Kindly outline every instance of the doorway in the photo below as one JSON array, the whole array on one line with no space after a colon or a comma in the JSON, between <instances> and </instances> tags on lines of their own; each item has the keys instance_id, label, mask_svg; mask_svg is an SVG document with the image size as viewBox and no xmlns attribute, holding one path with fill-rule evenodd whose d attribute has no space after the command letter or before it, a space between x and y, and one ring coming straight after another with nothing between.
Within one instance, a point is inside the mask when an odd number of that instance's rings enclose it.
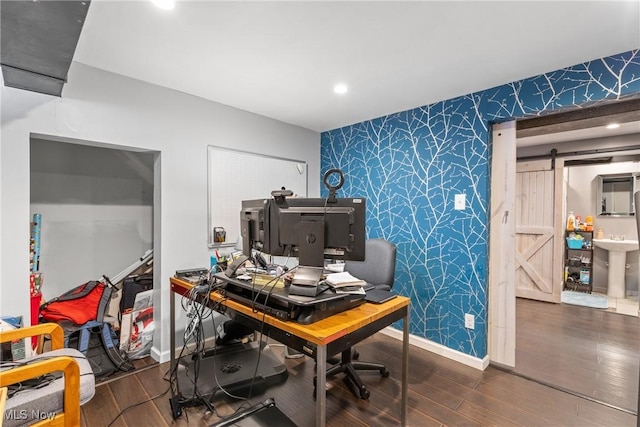
<instances>
[{"instance_id":1,"label":"doorway","mask_svg":"<svg viewBox=\"0 0 640 427\"><path fill-rule=\"evenodd\" d=\"M555 147L558 151L585 151L592 150L594 154L604 154L608 151L617 155L629 154L632 148L637 149L639 142L637 135L632 137L624 137L632 133L638 134L640 130L640 112L637 108L620 118L627 121L618 135L598 139L595 134L598 130L586 125L584 120L576 120L574 124L570 120L560 121L560 125L549 125L549 116L543 119L548 123L544 129L533 126L523 128L544 136L547 140L536 145L518 149L517 157L526 156L544 158L548 158L551 149ZM515 296L509 299L509 292L503 292L490 278L490 336L489 343L491 362L513 369L519 365L516 359L516 335L520 333L515 327L518 307ZM554 325L547 333L559 334L563 331L562 314L551 321ZM634 393L631 399L637 403L637 386L638 382L637 363L637 348L634 353L636 367L635 374L630 377L633 384ZM497 191L504 193L505 182L495 178L492 170L492 194ZM494 226L494 218L504 219L504 212L495 212L492 207L491 239L494 240L494 232L501 229ZM615 406L620 400L610 396L594 396L590 398ZM516 140L515 136L521 137L520 126L516 130L511 141L515 146ZM494 154L501 151L501 147L496 147L496 135L494 129ZM626 350L609 346L613 355ZM603 122L606 115L593 115L598 121ZM513 153L507 156L515 164L516 154L514 149ZM555 306L562 307L564 304L537 303L551 307ZM572 143L579 145L580 150L570 148ZM490 258L494 258L495 252L492 245ZM632 327L625 329L630 330L637 327L637 318ZM495 272L490 270L490 277L496 276ZM547 360L548 365L553 365L552 360ZM490 269L494 270L494 265L490 264ZM506 204L505 211L508 207L515 208ZM503 289L510 285L502 285ZM516 250L514 245L511 253ZM514 277L509 283L514 283ZM579 362L574 361L574 366ZM515 175L515 165L513 168Z\"/></svg>"},{"instance_id":2,"label":"doorway","mask_svg":"<svg viewBox=\"0 0 640 427\"><path fill-rule=\"evenodd\" d=\"M637 245L633 251L633 241L637 241L635 215L630 215L628 204L625 212L618 211L614 214L602 213L597 210L602 204L597 201L611 199L611 193L603 195L600 182L603 177L617 177L625 175L632 179L640 173L640 155L631 153L611 153L606 156L597 158L587 157L567 161L564 173L566 185L566 209L583 218L589 214L593 219L593 233L586 233L586 237L593 237L597 242L599 233L601 239L609 239L616 236L625 241L620 243L630 250L623 255L623 271L612 270L609 250L596 243L589 245L585 251L577 253L591 258L591 262L585 265L589 280L586 281L593 287L593 295L606 303L606 311L638 317L638 259ZM611 273L622 273L624 284L621 288L610 287L610 277ZM616 192L620 196L629 200L634 196L630 185L626 191ZM629 142L638 141L639 133L624 136ZM573 274L579 269L572 268ZM609 246L604 241L602 245Z\"/></svg>"},{"instance_id":3,"label":"doorway","mask_svg":"<svg viewBox=\"0 0 640 427\"><path fill-rule=\"evenodd\" d=\"M43 278L41 291L44 301L49 300L89 281L100 280L105 276L114 280L126 271L134 272L131 268L153 249L157 224L154 220L157 195L156 165L161 155L157 152L42 135L32 135L30 141L30 213L41 219L41 238L38 270ZM105 316L117 332L120 328L118 315L119 301L113 297L119 294L114 292ZM156 263L147 263L134 271L147 271Z\"/></svg>"}]
</instances>

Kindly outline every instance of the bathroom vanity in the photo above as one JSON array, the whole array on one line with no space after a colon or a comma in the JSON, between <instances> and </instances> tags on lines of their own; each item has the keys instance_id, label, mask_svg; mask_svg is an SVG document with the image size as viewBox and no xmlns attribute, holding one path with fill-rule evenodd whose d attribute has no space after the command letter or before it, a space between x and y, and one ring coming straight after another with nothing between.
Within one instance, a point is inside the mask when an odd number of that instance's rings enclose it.
<instances>
[{"instance_id":1,"label":"bathroom vanity","mask_svg":"<svg viewBox=\"0 0 640 427\"><path fill-rule=\"evenodd\" d=\"M638 240L630 240L617 237L613 239L594 239L592 243L596 246L608 251L608 287L607 296L615 298L626 298L625 278L626 272L626 258L627 252L638 250L639 246Z\"/></svg>"}]
</instances>

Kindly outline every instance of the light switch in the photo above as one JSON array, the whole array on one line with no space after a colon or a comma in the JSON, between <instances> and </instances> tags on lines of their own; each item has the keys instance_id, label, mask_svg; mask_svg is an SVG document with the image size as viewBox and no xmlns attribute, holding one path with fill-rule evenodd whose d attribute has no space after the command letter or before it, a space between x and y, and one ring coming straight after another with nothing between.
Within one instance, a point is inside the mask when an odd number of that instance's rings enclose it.
<instances>
[{"instance_id":1,"label":"light switch","mask_svg":"<svg viewBox=\"0 0 640 427\"><path fill-rule=\"evenodd\" d=\"M465 313L464 318L465 324L465 328L471 329L475 329L475 316L472 314Z\"/></svg>"},{"instance_id":2,"label":"light switch","mask_svg":"<svg viewBox=\"0 0 640 427\"><path fill-rule=\"evenodd\" d=\"M455 202L454 206L455 210L464 210L465 208L466 199L465 194L456 194L455 197Z\"/></svg>"}]
</instances>

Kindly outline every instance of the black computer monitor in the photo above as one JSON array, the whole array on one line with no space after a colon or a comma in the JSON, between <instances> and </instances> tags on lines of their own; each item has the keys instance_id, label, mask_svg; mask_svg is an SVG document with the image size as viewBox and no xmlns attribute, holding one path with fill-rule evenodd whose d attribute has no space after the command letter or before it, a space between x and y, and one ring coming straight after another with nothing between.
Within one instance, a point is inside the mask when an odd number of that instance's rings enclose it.
<instances>
[{"instance_id":1,"label":"black computer monitor","mask_svg":"<svg viewBox=\"0 0 640 427\"><path fill-rule=\"evenodd\" d=\"M241 219L241 232L243 243L243 253L250 257L253 250L277 256L298 256L300 265L322 267L325 259L355 260L362 261L365 256L365 232L366 198L297 198L275 197L268 199L248 200L242 202Z\"/></svg>"}]
</instances>

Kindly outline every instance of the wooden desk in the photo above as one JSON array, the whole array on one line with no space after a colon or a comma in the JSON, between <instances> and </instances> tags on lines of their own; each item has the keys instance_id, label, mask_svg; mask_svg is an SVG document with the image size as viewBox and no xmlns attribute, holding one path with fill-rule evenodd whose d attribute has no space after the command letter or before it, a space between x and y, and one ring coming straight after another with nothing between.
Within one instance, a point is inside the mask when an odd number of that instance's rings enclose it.
<instances>
[{"instance_id":1,"label":"wooden desk","mask_svg":"<svg viewBox=\"0 0 640 427\"><path fill-rule=\"evenodd\" d=\"M409 298L399 296L383 304L365 303L357 307L334 315L322 320L306 325L290 321L285 321L264 313L254 311L248 306L225 298L217 292L212 292L207 301L200 302L214 304L219 303L226 308L226 315L256 330L262 330L264 334L315 359L317 370L316 411L316 426L326 426L326 371L327 356L340 353L387 326L398 320L403 319L403 344L401 426L406 426L408 390ZM171 330L171 369L175 367L175 294L186 295L193 286L191 283L175 278L171 278L170 316Z\"/></svg>"}]
</instances>

